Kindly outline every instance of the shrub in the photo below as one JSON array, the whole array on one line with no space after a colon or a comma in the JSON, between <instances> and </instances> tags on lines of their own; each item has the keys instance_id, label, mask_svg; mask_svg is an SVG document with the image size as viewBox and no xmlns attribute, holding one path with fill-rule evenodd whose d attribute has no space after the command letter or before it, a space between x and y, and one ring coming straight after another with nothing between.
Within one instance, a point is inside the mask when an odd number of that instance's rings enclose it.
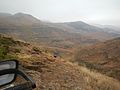
<instances>
[{"instance_id":1,"label":"shrub","mask_svg":"<svg viewBox=\"0 0 120 90\"><path fill-rule=\"evenodd\" d=\"M43 52L39 49L41 48L33 47L32 50L38 53L39 53Z\"/></svg>"},{"instance_id":2,"label":"shrub","mask_svg":"<svg viewBox=\"0 0 120 90\"><path fill-rule=\"evenodd\" d=\"M0 59L4 59L6 56L8 52L8 47L6 46L0 46Z\"/></svg>"},{"instance_id":3,"label":"shrub","mask_svg":"<svg viewBox=\"0 0 120 90\"><path fill-rule=\"evenodd\" d=\"M7 46L0 46L0 60L7 59L17 59L17 56L12 54L9 54L9 47Z\"/></svg>"}]
</instances>

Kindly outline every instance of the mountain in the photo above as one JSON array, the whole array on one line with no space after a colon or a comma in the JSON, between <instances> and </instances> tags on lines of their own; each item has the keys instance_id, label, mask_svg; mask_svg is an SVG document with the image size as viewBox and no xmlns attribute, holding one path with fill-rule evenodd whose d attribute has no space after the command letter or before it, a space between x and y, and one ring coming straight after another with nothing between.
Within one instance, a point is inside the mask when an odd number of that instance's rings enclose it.
<instances>
[{"instance_id":1,"label":"mountain","mask_svg":"<svg viewBox=\"0 0 120 90\"><path fill-rule=\"evenodd\" d=\"M62 25L65 27L69 27L73 28L69 30L71 31L69 32L80 33L85 36L96 39L102 40L106 40L111 39L117 37L119 37L120 35L120 33L115 33L111 31L115 31L113 28L112 30L108 28L102 28L88 24L81 21L77 21L75 22L71 22L63 23Z\"/></svg>"},{"instance_id":2,"label":"mountain","mask_svg":"<svg viewBox=\"0 0 120 90\"><path fill-rule=\"evenodd\" d=\"M97 26L104 29L105 30L109 32L114 33L120 34L120 27L119 26L107 25L95 25Z\"/></svg>"},{"instance_id":3,"label":"mountain","mask_svg":"<svg viewBox=\"0 0 120 90\"><path fill-rule=\"evenodd\" d=\"M4 13L0 13L0 33L6 34L11 36L17 39L19 39L32 43L39 44L45 46L61 48L66 49L70 49L76 47L80 45L86 45L93 44L97 42L106 40L114 38L120 36L120 34L116 33L112 33L107 32L101 28L99 28L95 26L90 25L80 21L76 22L60 23L52 23L44 22L36 18L31 15L22 13L18 13L13 15Z\"/></svg>"},{"instance_id":4,"label":"mountain","mask_svg":"<svg viewBox=\"0 0 120 90\"><path fill-rule=\"evenodd\" d=\"M91 69L96 70L102 73L115 78L119 80L120 80L120 76L119 78L120 74L120 38L115 38L117 39L110 40L103 42L99 43L95 45L90 46L79 49L75 56L76 61L81 65L85 66Z\"/></svg>"},{"instance_id":5,"label":"mountain","mask_svg":"<svg viewBox=\"0 0 120 90\"><path fill-rule=\"evenodd\" d=\"M120 90L120 82L114 79L107 76L103 75L102 74L93 72L83 67L81 67L79 66L66 61L60 58L54 58L54 56L43 49L37 46L32 45L28 43L20 41L18 41L10 37L2 35L0 35L0 57L3 56L0 60L7 59L18 59L20 62L20 68L21 68L34 79L37 85L37 86L36 90L108 90ZM24 83L23 79L21 80L17 80Z\"/></svg>"},{"instance_id":6,"label":"mountain","mask_svg":"<svg viewBox=\"0 0 120 90\"><path fill-rule=\"evenodd\" d=\"M0 18L0 33L7 34L8 34L16 38L21 39L25 41L31 42L39 44L48 45L54 47L60 47L65 48L75 46L77 44L89 44L94 43L100 40L95 39L92 39L80 34L68 32L67 29L70 29L68 28L57 27L57 25L53 23L49 23L41 21L37 19L31 15L20 13L18 13L14 15L6 15L6 17L5 18L1 17Z\"/></svg>"},{"instance_id":7,"label":"mountain","mask_svg":"<svg viewBox=\"0 0 120 90\"><path fill-rule=\"evenodd\" d=\"M81 21L75 21L77 22L73 22L63 23L65 24L72 27L79 33L83 33L96 32L101 31L101 28L96 27L88 24Z\"/></svg>"},{"instance_id":8,"label":"mountain","mask_svg":"<svg viewBox=\"0 0 120 90\"><path fill-rule=\"evenodd\" d=\"M42 24L39 22L42 22L31 15L22 13L18 13L13 15L9 14L4 14L6 13L2 14L4 13L0 13L0 26L4 28L6 27L7 28L17 27L24 26L30 26L28 27L34 26Z\"/></svg>"}]
</instances>

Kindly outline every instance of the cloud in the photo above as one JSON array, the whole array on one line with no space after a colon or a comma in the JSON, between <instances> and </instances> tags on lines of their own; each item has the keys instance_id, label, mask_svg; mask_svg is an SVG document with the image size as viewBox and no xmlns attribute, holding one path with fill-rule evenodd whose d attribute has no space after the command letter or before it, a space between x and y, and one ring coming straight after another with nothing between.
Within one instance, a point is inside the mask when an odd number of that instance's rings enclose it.
<instances>
[{"instance_id":1,"label":"cloud","mask_svg":"<svg viewBox=\"0 0 120 90\"><path fill-rule=\"evenodd\" d=\"M112 23L119 22L120 18L119 15L120 17L120 0L0 0L0 12L4 12L13 13L22 12L26 13L31 14L43 20L51 21L53 22L76 21L83 20L81 21L93 22L106 24L107 23Z\"/></svg>"}]
</instances>

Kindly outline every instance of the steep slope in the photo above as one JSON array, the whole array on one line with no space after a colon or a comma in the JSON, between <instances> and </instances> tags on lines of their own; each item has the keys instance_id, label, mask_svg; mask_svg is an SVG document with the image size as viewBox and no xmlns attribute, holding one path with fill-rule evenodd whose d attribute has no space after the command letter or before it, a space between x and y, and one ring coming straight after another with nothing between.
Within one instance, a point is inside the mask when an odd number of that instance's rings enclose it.
<instances>
[{"instance_id":1,"label":"steep slope","mask_svg":"<svg viewBox=\"0 0 120 90\"><path fill-rule=\"evenodd\" d=\"M33 58L37 56L35 55L39 55L44 53L45 52L42 48L38 48L33 46L28 43L21 41L16 41L10 37L7 36L7 37L3 35L0 34L0 60L7 59L17 59L28 58L26 57Z\"/></svg>"},{"instance_id":2,"label":"steep slope","mask_svg":"<svg viewBox=\"0 0 120 90\"><path fill-rule=\"evenodd\" d=\"M1 35L0 40L1 44L0 45L3 46L8 46L8 50L10 50L10 52L7 52L7 55L11 53L11 55L17 55L17 59L19 60L21 64L24 68L23 69L30 75L31 75L36 82L37 86L37 89L35 90L120 90L120 83L116 80L100 74L92 72L87 69L71 63L65 61L59 58L55 58L51 56L51 55L37 47L32 48L34 47L33 46L27 43L19 41L16 41L11 38L7 37Z\"/></svg>"},{"instance_id":3,"label":"steep slope","mask_svg":"<svg viewBox=\"0 0 120 90\"><path fill-rule=\"evenodd\" d=\"M32 76L36 82L37 84L37 89L35 90L120 90L120 83L116 80L100 74L92 72L85 68L77 66L78 65L74 65L71 63L63 61L65 60L55 59L50 59L44 58L46 59L38 60L40 59L36 60L26 61L26 63L23 63L23 65L27 70L26 72Z\"/></svg>"},{"instance_id":4,"label":"steep slope","mask_svg":"<svg viewBox=\"0 0 120 90\"><path fill-rule=\"evenodd\" d=\"M88 67L89 68L94 69L107 75L115 78L119 80L120 80L120 76L119 78L120 74L120 38L116 38L116 39L111 40L101 43L99 43L95 45L83 48L78 51L75 56L76 61L79 62L80 65L84 65Z\"/></svg>"}]
</instances>

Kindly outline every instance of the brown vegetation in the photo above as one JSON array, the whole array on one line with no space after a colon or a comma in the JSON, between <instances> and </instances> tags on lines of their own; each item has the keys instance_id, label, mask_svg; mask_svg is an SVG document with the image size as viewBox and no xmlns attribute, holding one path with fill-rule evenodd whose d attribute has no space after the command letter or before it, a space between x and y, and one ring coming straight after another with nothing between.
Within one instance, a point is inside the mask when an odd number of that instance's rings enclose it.
<instances>
[{"instance_id":1,"label":"brown vegetation","mask_svg":"<svg viewBox=\"0 0 120 90\"><path fill-rule=\"evenodd\" d=\"M5 43L1 43L1 45L9 45L8 47L10 51L7 54L18 56L16 57L20 62L20 63L25 71L31 76L33 77L33 78L36 82L37 86L36 90L120 90L120 82L112 78L102 75L98 73L93 72L87 69L88 68L81 67L72 63L66 61L60 58L54 58L53 55L42 48L42 49L39 47L33 46L27 43L13 40L14 39L9 38L9 41L6 37L2 36L1 38L5 40ZM12 40L12 44L11 42Z\"/></svg>"},{"instance_id":2,"label":"brown vegetation","mask_svg":"<svg viewBox=\"0 0 120 90\"><path fill-rule=\"evenodd\" d=\"M79 51L77 52L75 56L75 60L81 65L85 66L91 69L96 70L107 75L115 78L119 80L120 80L120 38L116 38L118 39L111 40L101 43L99 43L95 45L90 46L79 49Z\"/></svg>"}]
</instances>

